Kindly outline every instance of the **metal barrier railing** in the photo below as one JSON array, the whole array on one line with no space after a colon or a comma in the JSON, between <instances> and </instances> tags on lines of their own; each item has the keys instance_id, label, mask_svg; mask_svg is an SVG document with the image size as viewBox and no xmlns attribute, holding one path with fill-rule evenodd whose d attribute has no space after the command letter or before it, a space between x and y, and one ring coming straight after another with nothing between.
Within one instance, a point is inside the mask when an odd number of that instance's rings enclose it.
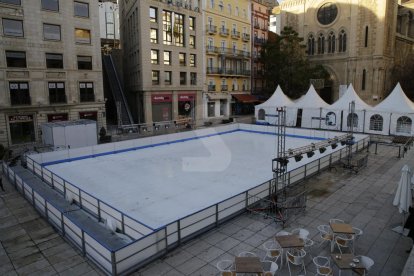
<instances>
[{"instance_id":1,"label":"metal barrier railing","mask_svg":"<svg viewBox=\"0 0 414 276\"><path fill-rule=\"evenodd\" d=\"M70 193L74 195L73 199L81 207L103 219L107 216L114 218L125 233L139 233L143 236L136 235L136 240L116 250L109 250L96 239L83 230L81 226L75 224L62 214L60 220L52 222L55 226L61 224L60 230L65 234L72 233L70 237L71 241L81 248L82 252L98 265L106 273L114 275L126 274L144 265L167 252L181 243L218 225L245 211L249 204L249 197L254 196L262 198L269 197L274 179L270 180L250 189L166 225L158 229L153 229L126 215L115 208L105 203L57 176L49 171L50 176L46 169L29 157L27 166L39 177L64 195ZM335 162L339 161L346 156L346 149L344 148L288 172L287 178L289 186L297 183L331 166ZM369 136L359 141L352 146L352 153L364 148L369 145ZM23 184L23 194L30 194L30 190ZM43 198L44 205L48 206L47 216L50 216L50 207ZM5 162L2 170L11 171Z\"/></svg>"}]
</instances>

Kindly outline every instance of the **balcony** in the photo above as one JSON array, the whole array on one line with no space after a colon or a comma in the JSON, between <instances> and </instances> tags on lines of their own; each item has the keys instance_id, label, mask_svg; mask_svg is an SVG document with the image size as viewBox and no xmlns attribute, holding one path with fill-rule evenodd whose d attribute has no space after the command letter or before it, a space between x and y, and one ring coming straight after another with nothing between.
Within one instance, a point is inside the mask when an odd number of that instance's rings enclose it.
<instances>
[{"instance_id":1,"label":"balcony","mask_svg":"<svg viewBox=\"0 0 414 276\"><path fill-rule=\"evenodd\" d=\"M228 85L221 85L221 91L228 91Z\"/></svg>"},{"instance_id":2,"label":"balcony","mask_svg":"<svg viewBox=\"0 0 414 276\"><path fill-rule=\"evenodd\" d=\"M230 36L229 35L229 29L227 28L221 27L220 30L220 35L224 37Z\"/></svg>"},{"instance_id":3,"label":"balcony","mask_svg":"<svg viewBox=\"0 0 414 276\"><path fill-rule=\"evenodd\" d=\"M31 105L31 98L29 94L21 93L11 93L10 97L11 103L12 106L19 105Z\"/></svg>"},{"instance_id":4,"label":"balcony","mask_svg":"<svg viewBox=\"0 0 414 276\"><path fill-rule=\"evenodd\" d=\"M237 30L232 30L231 35L232 38L235 39L239 39L240 37L240 32L236 31Z\"/></svg>"},{"instance_id":5,"label":"balcony","mask_svg":"<svg viewBox=\"0 0 414 276\"><path fill-rule=\"evenodd\" d=\"M218 49L218 53L221 55L231 56L233 57L246 58L250 58L250 52L243 50L238 50L233 48L229 48L219 47Z\"/></svg>"},{"instance_id":6,"label":"balcony","mask_svg":"<svg viewBox=\"0 0 414 276\"><path fill-rule=\"evenodd\" d=\"M209 34L216 34L217 32L217 26L208 24L206 27L206 32Z\"/></svg>"},{"instance_id":7,"label":"balcony","mask_svg":"<svg viewBox=\"0 0 414 276\"><path fill-rule=\"evenodd\" d=\"M214 85L208 85L208 91L216 91L216 86Z\"/></svg>"},{"instance_id":8,"label":"balcony","mask_svg":"<svg viewBox=\"0 0 414 276\"><path fill-rule=\"evenodd\" d=\"M248 70L237 68L235 69L231 68L213 67L207 67L207 74L225 75L230 76L250 76L251 72L252 71Z\"/></svg>"},{"instance_id":9,"label":"balcony","mask_svg":"<svg viewBox=\"0 0 414 276\"><path fill-rule=\"evenodd\" d=\"M264 45L262 44L266 43L266 39L265 38L261 38L255 37L254 40L254 44L257 45Z\"/></svg>"},{"instance_id":10,"label":"balcony","mask_svg":"<svg viewBox=\"0 0 414 276\"><path fill-rule=\"evenodd\" d=\"M52 104L63 104L67 103L67 98L65 94L58 94L54 95L49 95L49 103Z\"/></svg>"},{"instance_id":11,"label":"balcony","mask_svg":"<svg viewBox=\"0 0 414 276\"><path fill-rule=\"evenodd\" d=\"M217 54L218 52L218 48L214 46L208 45L206 47L206 52L210 54Z\"/></svg>"},{"instance_id":12,"label":"balcony","mask_svg":"<svg viewBox=\"0 0 414 276\"><path fill-rule=\"evenodd\" d=\"M245 43L246 42L250 41L250 34L247 33L243 33L242 35L242 39Z\"/></svg>"}]
</instances>

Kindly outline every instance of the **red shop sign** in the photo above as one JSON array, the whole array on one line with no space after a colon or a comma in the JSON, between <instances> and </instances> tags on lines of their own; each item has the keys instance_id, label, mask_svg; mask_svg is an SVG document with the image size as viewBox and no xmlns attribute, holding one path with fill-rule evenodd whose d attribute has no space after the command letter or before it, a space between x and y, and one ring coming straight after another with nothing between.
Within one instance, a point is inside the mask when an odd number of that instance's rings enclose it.
<instances>
[{"instance_id":1,"label":"red shop sign","mask_svg":"<svg viewBox=\"0 0 414 276\"><path fill-rule=\"evenodd\" d=\"M80 119L86 119L93 120L97 121L97 112L95 111L90 111L88 112L79 112L79 115Z\"/></svg>"},{"instance_id":2,"label":"red shop sign","mask_svg":"<svg viewBox=\"0 0 414 276\"><path fill-rule=\"evenodd\" d=\"M172 102L172 95L170 94L156 94L151 96L153 104L154 103L171 102Z\"/></svg>"},{"instance_id":3,"label":"red shop sign","mask_svg":"<svg viewBox=\"0 0 414 276\"><path fill-rule=\"evenodd\" d=\"M47 116L48 118L48 122L52 122L67 121L68 119L68 114L66 113L59 113L55 114L48 114Z\"/></svg>"},{"instance_id":4,"label":"red shop sign","mask_svg":"<svg viewBox=\"0 0 414 276\"><path fill-rule=\"evenodd\" d=\"M19 122L26 122L33 121L33 115L12 115L14 116L9 116L9 121L10 123Z\"/></svg>"},{"instance_id":5,"label":"red shop sign","mask_svg":"<svg viewBox=\"0 0 414 276\"><path fill-rule=\"evenodd\" d=\"M196 96L194 95L196 94L179 94L178 97L178 101L195 101Z\"/></svg>"}]
</instances>

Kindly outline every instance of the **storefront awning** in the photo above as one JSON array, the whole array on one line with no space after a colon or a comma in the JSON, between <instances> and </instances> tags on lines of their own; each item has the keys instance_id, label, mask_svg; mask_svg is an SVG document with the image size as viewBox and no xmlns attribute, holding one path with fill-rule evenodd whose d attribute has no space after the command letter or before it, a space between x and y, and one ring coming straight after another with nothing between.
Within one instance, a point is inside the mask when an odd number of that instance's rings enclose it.
<instances>
[{"instance_id":1,"label":"storefront awning","mask_svg":"<svg viewBox=\"0 0 414 276\"><path fill-rule=\"evenodd\" d=\"M228 97L229 97L227 93L207 93L207 95L209 99L209 100L213 100L228 99Z\"/></svg>"},{"instance_id":2,"label":"storefront awning","mask_svg":"<svg viewBox=\"0 0 414 276\"><path fill-rule=\"evenodd\" d=\"M254 96L249 94L248 94L235 94L231 95L239 102L244 103L256 103L260 101Z\"/></svg>"}]
</instances>

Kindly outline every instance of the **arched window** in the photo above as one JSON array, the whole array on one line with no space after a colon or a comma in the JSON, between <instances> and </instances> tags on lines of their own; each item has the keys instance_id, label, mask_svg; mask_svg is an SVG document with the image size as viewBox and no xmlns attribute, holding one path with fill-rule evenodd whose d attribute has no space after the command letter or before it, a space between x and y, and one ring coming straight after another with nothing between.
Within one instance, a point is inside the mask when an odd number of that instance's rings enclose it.
<instances>
[{"instance_id":1,"label":"arched window","mask_svg":"<svg viewBox=\"0 0 414 276\"><path fill-rule=\"evenodd\" d=\"M367 25L365 28L365 47L368 47L368 40L369 28Z\"/></svg>"},{"instance_id":2,"label":"arched window","mask_svg":"<svg viewBox=\"0 0 414 276\"><path fill-rule=\"evenodd\" d=\"M325 51L325 38L323 34L321 33L318 38L318 54L323 54Z\"/></svg>"},{"instance_id":3,"label":"arched window","mask_svg":"<svg viewBox=\"0 0 414 276\"><path fill-rule=\"evenodd\" d=\"M313 35L311 33L308 38L308 55L314 55L315 51L314 47L315 45L315 40Z\"/></svg>"},{"instance_id":4,"label":"arched window","mask_svg":"<svg viewBox=\"0 0 414 276\"><path fill-rule=\"evenodd\" d=\"M259 109L258 114L258 120L265 120L265 110L263 109Z\"/></svg>"},{"instance_id":5,"label":"arched window","mask_svg":"<svg viewBox=\"0 0 414 276\"><path fill-rule=\"evenodd\" d=\"M346 52L347 44L347 36L345 31L343 30L342 30L339 35L339 40L338 38L339 46L338 51L341 52Z\"/></svg>"},{"instance_id":6,"label":"arched window","mask_svg":"<svg viewBox=\"0 0 414 276\"><path fill-rule=\"evenodd\" d=\"M348 113L347 120L347 127L351 127L351 125L354 127L358 127L358 115L354 113L350 113L349 115Z\"/></svg>"},{"instance_id":7,"label":"arched window","mask_svg":"<svg viewBox=\"0 0 414 276\"><path fill-rule=\"evenodd\" d=\"M402 133L411 133L412 120L408 117L406 116L402 116L397 119L397 124L396 131Z\"/></svg>"},{"instance_id":8,"label":"arched window","mask_svg":"<svg viewBox=\"0 0 414 276\"><path fill-rule=\"evenodd\" d=\"M383 129L383 117L381 115L377 114L370 116L370 122L369 129L371 130L378 131L382 131Z\"/></svg>"},{"instance_id":9,"label":"arched window","mask_svg":"<svg viewBox=\"0 0 414 276\"><path fill-rule=\"evenodd\" d=\"M364 68L362 75L362 83L361 88L362 86L362 90L365 90L366 86L366 71Z\"/></svg>"},{"instance_id":10,"label":"arched window","mask_svg":"<svg viewBox=\"0 0 414 276\"><path fill-rule=\"evenodd\" d=\"M336 40L336 38L334 33L332 32L330 32L328 38L328 53L333 53L335 52L336 44L335 46Z\"/></svg>"}]
</instances>

